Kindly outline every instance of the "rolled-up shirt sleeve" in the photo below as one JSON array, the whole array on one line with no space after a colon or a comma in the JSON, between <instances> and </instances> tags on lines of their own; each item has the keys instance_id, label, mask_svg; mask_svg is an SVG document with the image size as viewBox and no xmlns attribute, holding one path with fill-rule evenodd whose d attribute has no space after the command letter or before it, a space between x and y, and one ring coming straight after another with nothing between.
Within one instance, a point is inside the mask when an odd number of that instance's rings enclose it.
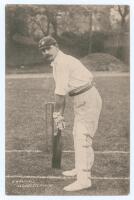
<instances>
[{"instance_id":1,"label":"rolled-up shirt sleeve","mask_svg":"<svg viewBox=\"0 0 134 200\"><path fill-rule=\"evenodd\" d=\"M55 67L54 71L55 69L55 94L62 95L66 95L68 93L68 89L69 75L69 69L67 65L65 63L61 62Z\"/></svg>"}]
</instances>

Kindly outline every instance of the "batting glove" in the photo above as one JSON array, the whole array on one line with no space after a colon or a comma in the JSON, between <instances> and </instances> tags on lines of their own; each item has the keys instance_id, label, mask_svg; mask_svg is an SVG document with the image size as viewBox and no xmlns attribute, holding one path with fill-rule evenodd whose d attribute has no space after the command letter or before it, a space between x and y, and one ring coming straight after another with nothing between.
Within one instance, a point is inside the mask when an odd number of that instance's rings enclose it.
<instances>
[{"instance_id":1,"label":"batting glove","mask_svg":"<svg viewBox=\"0 0 134 200\"><path fill-rule=\"evenodd\" d=\"M59 113L61 112L54 112L53 115L54 120L57 128L61 130L63 130L65 128L65 124L64 117Z\"/></svg>"}]
</instances>

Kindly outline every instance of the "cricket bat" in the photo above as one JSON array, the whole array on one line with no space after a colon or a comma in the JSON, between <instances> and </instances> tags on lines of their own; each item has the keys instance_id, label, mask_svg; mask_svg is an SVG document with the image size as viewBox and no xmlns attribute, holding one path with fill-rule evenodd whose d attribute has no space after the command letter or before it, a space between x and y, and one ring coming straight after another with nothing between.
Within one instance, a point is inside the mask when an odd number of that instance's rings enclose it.
<instances>
[{"instance_id":1,"label":"cricket bat","mask_svg":"<svg viewBox=\"0 0 134 200\"><path fill-rule=\"evenodd\" d=\"M59 169L61 168L61 164L62 150L62 142L61 131L60 129L56 129L58 130L54 133L53 138L52 154L52 168L56 168Z\"/></svg>"}]
</instances>

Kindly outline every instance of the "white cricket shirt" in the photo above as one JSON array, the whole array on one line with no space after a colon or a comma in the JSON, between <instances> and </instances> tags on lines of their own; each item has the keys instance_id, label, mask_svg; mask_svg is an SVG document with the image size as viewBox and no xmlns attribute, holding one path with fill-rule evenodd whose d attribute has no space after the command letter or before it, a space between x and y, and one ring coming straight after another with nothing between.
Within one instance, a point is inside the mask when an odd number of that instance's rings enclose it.
<instances>
[{"instance_id":1,"label":"white cricket shirt","mask_svg":"<svg viewBox=\"0 0 134 200\"><path fill-rule=\"evenodd\" d=\"M93 76L89 70L77 59L69 55L64 54L63 52L59 50L57 55L53 62L52 61L51 65L53 68L53 74L55 82L55 94L61 95L65 95L70 91L81 86L91 82L93 78Z\"/></svg>"}]
</instances>

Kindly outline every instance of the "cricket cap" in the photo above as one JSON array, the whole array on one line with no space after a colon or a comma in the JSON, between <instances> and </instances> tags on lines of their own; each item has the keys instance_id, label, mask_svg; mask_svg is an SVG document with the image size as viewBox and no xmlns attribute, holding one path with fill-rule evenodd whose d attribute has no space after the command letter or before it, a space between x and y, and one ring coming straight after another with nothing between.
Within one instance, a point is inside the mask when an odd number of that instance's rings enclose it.
<instances>
[{"instance_id":1,"label":"cricket cap","mask_svg":"<svg viewBox=\"0 0 134 200\"><path fill-rule=\"evenodd\" d=\"M57 41L51 36L48 36L44 37L40 40L38 45L39 49L42 49L50 47L52 45L56 46L57 45Z\"/></svg>"}]
</instances>

